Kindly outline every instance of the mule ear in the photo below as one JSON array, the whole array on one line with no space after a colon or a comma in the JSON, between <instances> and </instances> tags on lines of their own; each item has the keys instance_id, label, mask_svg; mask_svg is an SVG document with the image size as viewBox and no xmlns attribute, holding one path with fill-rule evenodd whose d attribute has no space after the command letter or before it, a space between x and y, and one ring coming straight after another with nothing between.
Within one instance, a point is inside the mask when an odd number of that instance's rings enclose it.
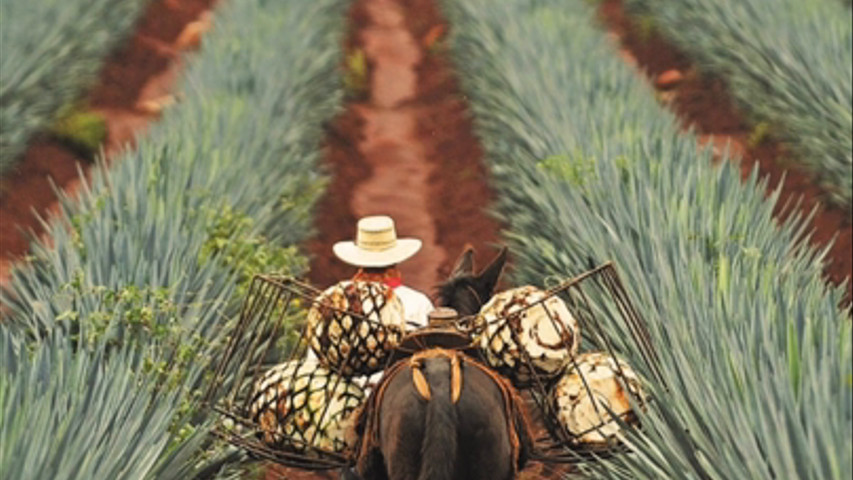
<instances>
[{"instance_id":1,"label":"mule ear","mask_svg":"<svg viewBox=\"0 0 853 480\"><path fill-rule=\"evenodd\" d=\"M483 292L490 296L492 293L499 279L507 259L508 247L503 247L497 255L487 267L478 275L478 279L483 288Z\"/></svg>"},{"instance_id":2,"label":"mule ear","mask_svg":"<svg viewBox=\"0 0 853 480\"><path fill-rule=\"evenodd\" d=\"M463 276L469 276L473 275L474 265L474 248L469 244L467 244L462 253L457 260L456 264L450 277L455 278Z\"/></svg>"}]
</instances>

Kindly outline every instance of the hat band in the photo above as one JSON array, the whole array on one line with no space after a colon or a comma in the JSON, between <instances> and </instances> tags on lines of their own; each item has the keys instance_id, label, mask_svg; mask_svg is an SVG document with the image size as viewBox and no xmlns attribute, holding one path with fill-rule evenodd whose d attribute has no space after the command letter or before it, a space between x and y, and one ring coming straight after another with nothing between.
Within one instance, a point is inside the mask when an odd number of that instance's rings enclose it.
<instances>
[{"instance_id":1,"label":"hat band","mask_svg":"<svg viewBox=\"0 0 853 480\"><path fill-rule=\"evenodd\" d=\"M397 241L394 229L385 229L387 230L375 231L359 231L357 235L356 245L363 250L375 252L387 250L396 246Z\"/></svg>"}]
</instances>

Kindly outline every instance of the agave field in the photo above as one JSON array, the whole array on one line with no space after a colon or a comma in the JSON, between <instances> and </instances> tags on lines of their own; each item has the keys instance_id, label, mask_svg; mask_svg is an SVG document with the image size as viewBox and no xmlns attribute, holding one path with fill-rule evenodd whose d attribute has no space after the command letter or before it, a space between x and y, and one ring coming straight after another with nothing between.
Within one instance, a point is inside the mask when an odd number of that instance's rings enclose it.
<instances>
[{"instance_id":1,"label":"agave field","mask_svg":"<svg viewBox=\"0 0 853 480\"><path fill-rule=\"evenodd\" d=\"M679 132L674 118L660 109L649 92L613 54L594 24L593 10L582 2L516 0L501 3L475 1L445 2L456 28L454 51L501 194L500 209L519 259L518 274L523 282L541 282L542 276L577 272L589 264L612 258L621 267L659 346L666 387L659 385L661 399L643 418L644 431L631 440L636 453L596 465L593 473L616 478L834 478L851 471L851 351L849 318L838 308L842 292L827 287L820 277L820 253L802 245L799 219L777 225L771 215L774 197L764 199L762 182L754 176L742 184L735 166L712 167L709 151L697 150L697 140ZM613 330L614 337L628 338L627 332Z\"/></svg>"},{"instance_id":2,"label":"agave field","mask_svg":"<svg viewBox=\"0 0 853 480\"><path fill-rule=\"evenodd\" d=\"M853 201L853 116L849 107L853 101L853 19L850 10L837 2L820 0L785 0L770 7L760 0L736 2L715 2L703 0L671 1L627 0L629 7L700 62L701 67L725 79L736 98L755 121L788 143L800 162L816 177L837 202L850 209Z\"/></svg>"},{"instance_id":3,"label":"agave field","mask_svg":"<svg viewBox=\"0 0 853 480\"><path fill-rule=\"evenodd\" d=\"M6 310L2 327L2 448L0 468L5 478L189 478L228 452L210 443L206 418L196 413L209 362L219 352L243 282L254 270L300 273L305 262L291 246L302 240L310 225L307 213L323 182L314 169L321 123L334 114L340 100L340 77L335 74L343 25L340 1L280 3L254 0L225 6L217 14L216 32L208 37L204 51L193 60L183 81L185 98L138 147L106 169L96 171L79 199L65 202L62 214L48 228L54 244L36 244L29 262L17 269L3 298ZM248 170L259 174L250 178L240 174Z\"/></svg>"},{"instance_id":4,"label":"agave field","mask_svg":"<svg viewBox=\"0 0 853 480\"><path fill-rule=\"evenodd\" d=\"M426 104L439 98L433 91L452 86L475 128L461 142L477 142L483 161L495 204L481 206L477 215L495 215L495 224L464 218L459 223L500 226L513 258L513 283L547 286L612 259L648 328L660 362L660 376L649 371L622 324L602 325L622 357L636 368L653 399L639 416L642 428L627 430L626 452L575 467L566 478L843 479L853 473L853 326L844 296L847 286L828 283L822 274L828 253L811 245L805 216L774 217L779 195L756 171L744 180L734 157L716 161L621 57L596 18L596 2L581 0L316 0L312 1L222 0L200 51L188 57L177 88L181 97L133 147L93 167L75 195L63 195L58 213L45 219L47 236L33 241L28 256L16 263L0 294L0 477L22 479L261 478L252 458L209 435L216 420L201 402L254 273L309 276L308 241L322 243L317 255L355 226L319 223L317 209L347 208L331 185L363 182L369 167L325 169L324 156L337 155L354 164L365 154L329 129L336 119L368 118L369 91L377 61L358 50L362 12L398 3L426 66L451 65L454 77L447 83L420 81ZM706 70L723 78L754 124L772 129L838 205L851 207L852 54L849 2L835 0L779 1L772 9L758 1L629 1L630 11L676 43ZM0 172L11 168L31 137L47 128L59 109L74 103L112 47L129 33L147 1L31 2L4 0L0 6L0 147ZM452 155L440 118L416 120L439 130L438 155ZM402 110L449 116L455 107L429 109L413 100ZM424 4L444 15L440 28L425 24ZM457 247L436 227L434 249ZM351 120L351 137L361 137L364 127ZM344 145L329 155L326 145ZM447 219L427 217L441 227Z\"/></svg>"},{"instance_id":5,"label":"agave field","mask_svg":"<svg viewBox=\"0 0 853 480\"><path fill-rule=\"evenodd\" d=\"M3 24L0 34L0 121L4 125L0 137L0 173L6 172L15 165L31 137L49 125L63 108L70 108L83 89L93 82L106 56L128 34L149 0L44 1L32 2L17 0L4 1L0 6L0 20Z\"/></svg>"}]
</instances>

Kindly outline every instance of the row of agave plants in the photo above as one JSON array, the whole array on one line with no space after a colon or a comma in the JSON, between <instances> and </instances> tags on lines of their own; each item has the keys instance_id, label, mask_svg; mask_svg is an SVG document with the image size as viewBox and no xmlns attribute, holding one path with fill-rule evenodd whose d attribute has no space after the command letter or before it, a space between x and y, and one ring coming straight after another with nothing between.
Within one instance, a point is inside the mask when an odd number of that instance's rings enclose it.
<instances>
[{"instance_id":1,"label":"row of agave plants","mask_svg":"<svg viewBox=\"0 0 853 480\"><path fill-rule=\"evenodd\" d=\"M653 26L698 62L701 68L725 80L734 96L760 129L770 132L790 145L796 161L813 173L834 200L849 210L853 201L853 67L853 14L847 5L831 0L779 0L771 5L761 0L626 0L626 5L648 25Z\"/></svg>"},{"instance_id":2,"label":"row of agave plants","mask_svg":"<svg viewBox=\"0 0 853 480\"><path fill-rule=\"evenodd\" d=\"M661 365L661 381L640 367L654 399L641 415L642 428L626 434L630 453L583 466L580 473L604 478L649 479L672 478L847 478L853 469L851 448L853 412L851 322L840 306L844 290L827 285L821 277L824 253L808 246L802 217L777 222L772 216L778 193L765 197L766 185L755 173L742 182L737 167L726 161L714 167L711 152L700 148L694 133L681 133L677 119L657 104L651 91L620 58L603 31L596 28L594 5L580 0L442 0L453 28L450 45L499 194L498 213L506 223L517 261L516 278L521 284L571 276L605 260L614 260L642 316L647 320ZM641 355L628 340L632 335L617 323L603 326L628 362L642 367Z\"/></svg>"},{"instance_id":3,"label":"row of agave plants","mask_svg":"<svg viewBox=\"0 0 853 480\"><path fill-rule=\"evenodd\" d=\"M15 165L33 135L49 126L58 115L69 116L80 93L93 83L106 56L129 34L150 0L53 0L33 2L26 0L4 0L0 5L0 133L0 176Z\"/></svg>"},{"instance_id":4,"label":"row of agave plants","mask_svg":"<svg viewBox=\"0 0 853 480\"><path fill-rule=\"evenodd\" d=\"M220 354L250 274L259 271L299 274L307 264L295 247L311 229L310 209L326 182L316 166L323 124L336 114L342 100L340 65L345 0L281 2L246 0L223 4L201 52L190 60L181 86L182 101L164 113L162 120L136 147L94 170L78 199L63 198L62 213L47 226L52 242L35 242L28 260L15 268L8 288L2 292L4 315L0 329L0 467L4 478L34 479L55 478L191 478L200 473L215 473L238 454L208 436L212 420L200 406L213 361Z\"/></svg>"}]
</instances>

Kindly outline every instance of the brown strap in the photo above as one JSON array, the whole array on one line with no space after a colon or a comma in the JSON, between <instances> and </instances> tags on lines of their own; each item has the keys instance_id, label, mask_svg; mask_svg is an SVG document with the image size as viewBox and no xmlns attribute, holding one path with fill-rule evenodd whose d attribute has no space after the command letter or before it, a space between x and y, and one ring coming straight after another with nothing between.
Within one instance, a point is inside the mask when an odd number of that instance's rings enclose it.
<instances>
[{"instance_id":1,"label":"brown strap","mask_svg":"<svg viewBox=\"0 0 853 480\"><path fill-rule=\"evenodd\" d=\"M434 348L418 352L411 357L409 361L409 365L412 371L414 385L417 392L424 400L429 401L431 397L430 387L422 370L424 361L431 358L446 358L450 361L451 367L451 401L456 404L461 396L462 384L461 357L458 351L439 348Z\"/></svg>"},{"instance_id":2,"label":"brown strap","mask_svg":"<svg viewBox=\"0 0 853 480\"><path fill-rule=\"evenodd\" d=\"M457 404L461 396L461 392L463 384L463 376L462 376L460 356L455 351L451 361L451 399L453 404Z\"/></svg>"},{"instance_id":3,"label":"brown strap","mask_svg":"<svg viewBox=\"0 0 853 480\"><path fill-rule=\"evenodd\" d=\"M418 393L424 400L429 401L431 400L431 393L429 385L421 369L420 365L412 365L412 369L413 381L415 388Z\"/></svg>"}]
</instances>

